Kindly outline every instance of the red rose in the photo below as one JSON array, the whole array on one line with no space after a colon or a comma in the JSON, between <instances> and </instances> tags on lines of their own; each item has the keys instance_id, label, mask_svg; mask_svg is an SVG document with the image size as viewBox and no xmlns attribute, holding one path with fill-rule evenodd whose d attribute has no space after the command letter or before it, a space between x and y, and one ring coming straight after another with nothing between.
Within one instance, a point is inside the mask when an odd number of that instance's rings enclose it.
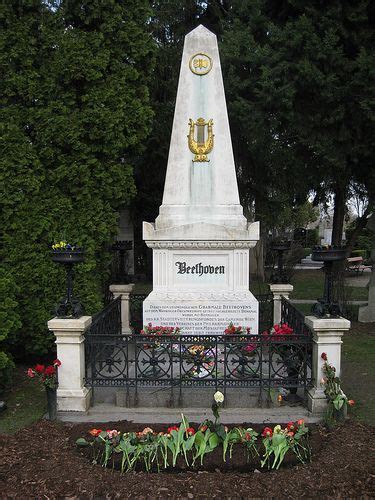
<instances>
[{"instance_id":1,"label":"red rose","mask_svg":"<svg viewBox=\"0 0 375 500\"><path fill-rule=\"evenodd\" d=\"M53 376L56 372L56 368L55 367L51 365L51 366L46 367L45 370L44 374L48 377L49 377Z\"/></svg>"},{"instance_id":2,"label":"red rose","mask_svg":"<svg viewBox=\"0 0 375 500\"><path fill-rule=\"evenodd\" d=\"M186 432L188 436L192 436L196 433L195 432L194 428L190 427L186 429Z\"/></svg>"},{"instance_id":3,"label":"red rose","mask_svg":"<svg viewBox=\"0 0 375 500\"><path fill-rule=\"evenodd\" d=\"M265 427L262 433L262 437L267 437L271 438L273 434L273 432L271 428L267 427Z\"/></svg>"},{"instance_id":4,"label":"red rose","mask_svg":"<svg viewBox=\"0 0 375 500\"><path fill-rule=\"evenodd\" d=\"M325 361L327 361L328 357L327 359L327 355L324 351L321 355L321 358Z\"/></svg>"},{"instance_id":5,"label":"red rose","mask_svg":"<svg viewBox=\"0 0 375 500\"><path fill-rule=\"evenodd\" d=\"M59 359L55 359L52 364L56 367L60 367L61 365L61 361Z\"/></svg>"},{"instance_id":6,"label":"red rose","mask_svg":"<svg viewBox=\"0 0 375 500\"><path fill-rule=\"evenodd\" d=\"M42 374L44 371L45 370L45 366L40 364L36 364L35 368L34 369L37 373Z\"/></svg>"},{"instance_id":7,"label":"red rose","mask_svg":"<svg viewBox=\"0 0 375 500\"><path fill-rule=\"evenodd\" d=\"M295 427L293 422L288 422L287 427L288 431L290 431L294 429L294 427Z\"/></svg>"},{"instance_id":8,"label":"red rose","mask_svg":"<svg viewBox=\"0 0 375 500\"><path fill-rule=\"evenodd\" d=\"M32 368L29 368L27 371L27 376L31 378L34 378L35 376L35 374Z\"/></svg>"},{"instance_id":9,"label":"red rose","mask_svg":"<svg viewBox=\"0 0 375 500\"><path fill-rule=\"evenodd\" d=\"M297 425L300 426L304 425L304 420L303 419L299 419L297 422Z\"/></svg>"},{"instance_id":10,"label":"red rose","mask_svg":"<svg viewBox=\"0 0 375 500\"><path fill-rule=\"evenodd\" d=\"M199 430L204 433L207 429L208 428L207 425L202 425Z\"/></svg>"},{"instance_id":11,"label":"red rose","mask_svg":"<svg viewBox=\"0 0 375 500\"><path fill-rule=\"evenodd\" d=\"M350 406L354 406L355 405L355 401L351 399L349 401L348 399L348 403Z\"/></svg>"}]
</instances>

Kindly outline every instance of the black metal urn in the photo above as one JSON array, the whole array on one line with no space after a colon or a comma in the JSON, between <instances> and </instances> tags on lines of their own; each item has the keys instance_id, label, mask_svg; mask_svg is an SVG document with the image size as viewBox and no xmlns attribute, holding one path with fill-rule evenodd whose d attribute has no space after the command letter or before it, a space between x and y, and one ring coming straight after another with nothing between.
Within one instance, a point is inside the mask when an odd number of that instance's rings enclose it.
<instances>
[{"instance_id":1,"label":"black metal urn","mask_svg":"<svg viewBox=\"0 0 375 500\"><path fill-rule=\"evenodd\" d=\"M279 240L271 243L271 250L277 252L278 256L278 267L277 271L271 275L271 283L276 284L289 283L289 279L284 269L284 265L283 258L284 252L290 250L291 242L287 240Z\"/></svg>"},{"instance_id":2,"label":"black metal urn","mask_svg":"<svg viewBox=\"0 0 375 500\"><path fill-rule=\"evenodd\" d=\"M312 312L315 316L319 317L332 316L337 317L341 315L341 310L339 304L333 301L333 266L334 262L338 262L344 260L347 252L345 248L341 247L336 247L326 248L317 246L313 248L312 255L312 261L324 262L324 269L325 277L323 298L319 299L317 303L312 308Z\"/></svg>"},{"instance_id":3,"label":"black metal urn","mask_svg":"<svg viewBox=\"0 0 375 500\"><path fill-rule=\"evenodd\" d=\"M61 249L51 251L51 257L52 261L65 266L67 278L66 285L66 295L55 308L56 315L60 318L78 318L84 315L84 309L81 303L75 298L73 296L74 266L84 261L84 252L82 249L66 250L59 250Z\"/></svg>"}]
</instances>

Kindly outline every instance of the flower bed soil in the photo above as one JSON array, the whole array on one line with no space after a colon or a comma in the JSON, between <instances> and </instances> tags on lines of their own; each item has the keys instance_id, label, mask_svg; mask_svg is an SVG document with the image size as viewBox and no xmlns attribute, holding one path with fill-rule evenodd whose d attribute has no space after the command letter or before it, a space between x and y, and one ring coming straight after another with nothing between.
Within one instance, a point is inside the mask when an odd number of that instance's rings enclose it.
<instances>
[{"instance_id":1,"label":"flower bed soil","mask_svg":"<svg viewBox=\"0 0 375 500\"><path fill-rule=\"evenodd\" d=\"M240 450L236 452L231 463L227 465L222 463L220 451L208 455L203 468L155 473L135 472L124 474L91 464L86 451L76 448L74 444L76 437L87 436L87 430L92 427L115 428L122 430L141 430L144 426L126 422L83 424L71 426L45 421L40 421L12 436L0 435L0 491L2 497L25 498L53 498L70 497L91 498L164 497L206 498L219 497L324 497L375 497L375 459L373 438L374 428L350 421L330 432L320 426L311 426L312 432L311 441L313 452L313 463L304 465L296 465L289 459L280 471L254 470L254 463L247 464ZM165 426L150 426L156 431L165 430Z\"/></svg>"}]
</instances>

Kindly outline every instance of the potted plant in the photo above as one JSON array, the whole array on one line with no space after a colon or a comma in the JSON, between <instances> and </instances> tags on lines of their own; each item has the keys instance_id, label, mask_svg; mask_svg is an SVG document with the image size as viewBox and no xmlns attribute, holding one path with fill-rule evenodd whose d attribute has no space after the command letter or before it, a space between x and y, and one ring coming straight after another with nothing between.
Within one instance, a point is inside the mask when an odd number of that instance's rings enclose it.
<instances>
[{"instance_id":1,"label":"potted plant","mask_svg":"<svg viewBox=\"0 0 375 500\"><path fill-rule=\"evenodd\" d=\"M51 365L36 364L35 366L27 370L27 375L31 378L35 378L39 379L45 388L46 392L47 400L48 415L50 420L55 420L56 418L57 408L56 399L58 383L57 372L58 367L61 366L61 362L56 358Z\"/></svg>"}]
</instances>

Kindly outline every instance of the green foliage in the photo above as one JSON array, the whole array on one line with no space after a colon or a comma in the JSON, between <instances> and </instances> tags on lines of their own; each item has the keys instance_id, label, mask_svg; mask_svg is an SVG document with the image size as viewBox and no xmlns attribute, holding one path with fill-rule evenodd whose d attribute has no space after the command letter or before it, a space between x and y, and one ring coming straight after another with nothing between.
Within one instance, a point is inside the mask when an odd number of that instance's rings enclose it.
<instances>
[{"instance_id":1,"label":"green foliage","mask_svg":"<svg viewBox=\"0 0 375 500\"><path fill-rule=\"evenodd\" d=\"M14 364L11 357L8 352L9 351L9 347L14 339L15 332L20 327L21 323L19 317L17 301L15 299L17 289L11 274L0 268L0 393L10 386Z\"/></svg>"},{"instance_id":2,"label":"green foliage","mask_svg":"<svg viewBox=\"0 0 375 500\"><path fill-rule=\"evenodd\" d=\"M319 244L319 232L318 228L313 228L315 229L308 229L307 231L306 240L306 244L312 247Z\"/></svg>"},{"instance_id":3,"label":"green foliage","mask_svg":"<svg viewBox=\"0 0 375 500\"><path fill-rule=\"evenodd\" d=\"M368 254L367 250L363 249L356 249L351 252L351 257L361 257L365 260L368 256Z\"/></svg>"},{"instance_id":4,"label":"green foliage","mask_svg":"<svg viewBox=\"0 0 375 500\"><path fill-rule=\"evenodd\" d=\"M334 230L340 238L350 184L362 183L371 203L375 193L375 173L372 167L374 122L371 110L374 91L374 56L372 48L369 0L319 3L312 0L301 2L283 2L281 6L272 2L233 0L223 38L224 73L235 155L238 166L243 199L248 199L247 207L255 203L255 215L268 225L280 208L303 201L308 191L314 190L317 201L327 202L330 195L335 194Z\"/></svg>"},{"instance_id":5,"label":"green foliage","mask_svg":"<svg viewBox=\"0 0 375 500\"><path fill-rule=\"evenodd\" d=\"M11 270L18 289L16 295L22 324L15 338L17 354L46 352L52 345L52 335L46 332L46 322L51 316L54 304L64 292L64 271L50 261L49 252L53 241L65 239L86 248L86 261L77 268L76 290L90 315L101 307L101 292L109 259L107 248L116 233L118 209L131 201L135 194L133 171L134 158L141 152L152 116L147 87L153 65L154 44L147 31L146 23L150 15L148 1L90 0L86 2L63 0L53 9L40 0L32 0L25 3L6 3L1 8L0 63L2 68L0 124L3 154L0 166L2 204L0 221L3 232L3 244L0 251L4 267Z\"/></svg>"}]
</instances>

